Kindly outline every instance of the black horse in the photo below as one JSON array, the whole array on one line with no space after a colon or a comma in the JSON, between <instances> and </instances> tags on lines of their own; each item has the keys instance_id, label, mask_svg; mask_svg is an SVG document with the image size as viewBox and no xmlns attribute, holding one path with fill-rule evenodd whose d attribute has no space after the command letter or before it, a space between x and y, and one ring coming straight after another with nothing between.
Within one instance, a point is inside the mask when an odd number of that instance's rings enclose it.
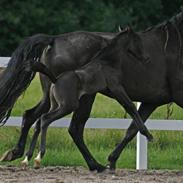
<instances>
[{"instance_id":1,"label":"black horse","mask_svg":"<svg viewBox=\"0 0 183 183\"><path fill-rule=\"evenodd\" d=\"M6 121L8 118L14 103L19 95L24 91L30 82L33 78L36 71L42 72L47 75L51 78L52 82L55 82L53 77L44 66L40 64L40 61L44 63L56 76L63 72L63 71L76 69L90 61L93 55L95 55L101 48L105 47L116 34L112 33L100 33L78 32L72 32L74 33L69 33L58 36L54 36L38 35L31 37L24 41L16 50L13 54L9 64L5 72L9 74L10 76L8 81L10 82L11 78L14 78L15 80L14 84L10 86L5 82L1 85L4 92L2 96L4 96L5 91L12 91L4 100L7 107L3 107L2 120ZM13 160L22 156L23 154L27 136L29 130L32 124L38 119L35 130L35 133L32 139L36 139L39 133L40 123L39 117L44 113L48 111L50 107L49 98L49 91L51 83L48 78L41 74L41 79L42 87L44 92L44 96L41 102L31 110L26 111L23 117L22 129L20 138L18 143L16 147L12 150L6 153L2 160ZM32 155L32 151L28 151L28 159L30 159ZM72 119L77 123L80 119ZM32 149L31 147L36 145L32 142L30 149ZM86 110L85 115L87 116L89 115ZM1 81L5 81L2 79L5 76L2 76ZM15 90L14 86L17 84L16 90ZM25 73L28 79L26 81ZM18 86L20 90L17 90ZM9 104L11 100L11 105ZM42 53L44 49L44 53Z\"/></svg>"},{"instance_id":2,"label":"black horse","mask_svg":"<svg viewBox=\"0 0 183 183\"><path fill-rule=\"evenodd\" d=\"M159 106L170 102L174 102L181 107L183 107L183 85L182 47L183 25L183 13L181 12L170 20L138 34L139 38L135 42L133 51L128 48L129 38L127 43L123 38L128 37L129 30L121 34L112 40L112 42L93 58L91 62L82 68L62 74L57 81L51 88L51 96L52 106L49 112L41 117L41 128L42 130L40 152L36 160L39 166L40 158L44 155L45 149L46 130L49 124L56 119L64 116L74 110L77 112L73 117L69 130L69 132L82 154L91 170L95 169L99 171L103 170L101 166L96 161L92 156L86 147L83 140L83 131L87 118L85 117L82 118L83 113L82 109L90 111L96 91L116 99L130 111L136 112L130 100L143 102L138 112L143 119L144 123L151 113ZM115 169L116 162L123 149L126 145L136 134L138 130L135 125L135 121L133 121L128 130L125 138L117 145L115 149L108 158L111 169ZM134 50L139 50L135 48L140 48L141 41L148 57L144 63L135 61L131 58L132 54L136 59L138 56ZM75 122L79 117L84 120L82 120ZM66 87L66 91L62 89Z\"/></svg>"}]
</instances>

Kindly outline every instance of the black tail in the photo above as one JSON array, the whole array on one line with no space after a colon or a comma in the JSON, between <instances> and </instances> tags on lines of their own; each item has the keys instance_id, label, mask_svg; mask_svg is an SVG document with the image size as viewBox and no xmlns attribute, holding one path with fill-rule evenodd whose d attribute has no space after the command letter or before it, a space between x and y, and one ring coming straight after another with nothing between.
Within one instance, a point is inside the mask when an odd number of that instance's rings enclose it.
<instances>
[{"instance_id":1,"label":"black tail","mask_svg":"<svg viewBox=\"0 0 183 183\"><path fill-rule=\"evenodd\" d=\"M49 36L40 34L28 38L21 43L18 48L14 51L6 69L1 75L0 80L0 123L4 124L6 122L10 115L12 109L17 99L26 89L29 85L34 77L36 72L33 68L34 64L40 60L42 54L45 47L49 45L53 44L54 38L54 37Z\"/></svg>"}]
</instances>

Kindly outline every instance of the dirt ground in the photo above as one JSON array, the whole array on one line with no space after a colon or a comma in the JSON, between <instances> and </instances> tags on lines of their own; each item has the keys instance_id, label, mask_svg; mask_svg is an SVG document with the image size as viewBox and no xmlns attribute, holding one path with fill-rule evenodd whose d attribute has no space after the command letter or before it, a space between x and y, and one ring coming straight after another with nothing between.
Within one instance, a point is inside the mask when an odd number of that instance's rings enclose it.
<instances>
[{"instance_id":1,"label":"dirt ground","mask_svg":"<svg viewBox=\"0 0 183 183\"><path fill-rule=\"evenodd\" d=\"M20 169L22 168L1 166L0 169L0 183L115 183L171 183L183 183L183 171L156 171L145 171L123 170L121 169L112 174L108 172L102 173L99 174L95 172L91 172L86 169L79 167L76 168L72 167L48 167L37 170L30 168L26 170Z\"/></svg>"}]
</instances>

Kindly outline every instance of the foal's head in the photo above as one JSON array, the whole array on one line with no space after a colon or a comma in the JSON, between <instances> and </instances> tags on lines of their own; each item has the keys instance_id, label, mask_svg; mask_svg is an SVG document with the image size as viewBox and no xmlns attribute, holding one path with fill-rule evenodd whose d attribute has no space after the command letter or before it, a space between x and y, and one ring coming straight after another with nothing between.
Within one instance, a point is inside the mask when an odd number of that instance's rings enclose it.
<instances>
[{"instance_id":1,"label":"foal's head","mask_svg":"<svg viewBox=\"0 0 183 183\"><path fill-rule=\"evenodd\" d=\"M129 27L127 27L127 28L116 36L113 41L111 45L114 49L114 46L116 50L119 54L119 57L122 59L127 56L131 59L136 60L142 62L147 62L148 58L146 53L145 52L142 40L139 34L135 32Z\"/></svg>"}]
</instances>

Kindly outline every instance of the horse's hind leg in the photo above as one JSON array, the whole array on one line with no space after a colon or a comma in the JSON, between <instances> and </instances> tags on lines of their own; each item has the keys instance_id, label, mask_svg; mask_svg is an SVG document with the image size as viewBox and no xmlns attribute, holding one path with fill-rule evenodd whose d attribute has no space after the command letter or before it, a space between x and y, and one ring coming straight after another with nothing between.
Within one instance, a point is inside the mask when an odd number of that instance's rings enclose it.
<instances>
[{"instance_id":1,"label":"horse's hind leg","mask_svg":"<svg viewBox=\"0 0 183 183\"><path fill-rule=\"evenodd\" d=\"M36 144L41 128L40 124L41 122L40 118L36 123L33 136L30 144L29 150L27 151L25 159L22 162L22 166L25 167L28 165L28 162L32 157ZM50 110L51 111L55 110L58 106L58 105L54 97L53 96L51 90L50 93L50 97L51 103L50 101L51 105Z\"/></svg>"},{"instance_id":2,"label":"horse's hind leg","mask_svg":"<svg viewBox=\"0 0 183 183\"><path fill-rule=\"evenodd\" d=\"M81 153L84 158L85 159L88 166L91 171L98 170L96 171L101 172L107 168L103 166L96 161L89 151L84 142L83 137L84 128L85 124L89 117L95 97L95 95L92 96L83 96L80 101L79 106L79 108L74 112L69 129L69 132L74 141Z\"/></svg>"},{"instance_id":3,"label":"horse's hind leg","mask_svg":"<svg viewBox=\"0 0 183 183\"><path fill-rule=\"evenodd\" d=\"M138 129L136 127L134 120L133 120L131 124L127 130L126 134L123 140L118 144L114 150L109 156L108 158L110 169L115 169L117 159L118 159L121 153L126 146L136 135L138 131ZM151 114L157 107L159 105L153 104L148 104L142 103L138 111L144 123Z\"/></svg>"},{"instance_id":4,"label":"horse's hind leg","mask_svg":"<svg viewBox=\"0 0 183 183\"><path fill-rule=\"evenodd\" d=\"M16 147L9 151L5 153L1 159L3 161L11 161L21 157L24 153L25 145L28 133L30 128L37 119L38 117L39 119L40 115L48 111L49 107L49 101L48 97L44 97L44 99L37 105L33 108L29 110L27 110L23 116L22 126L21 129L21 133L17 144Z\"/></svg>"}]
</instances>

